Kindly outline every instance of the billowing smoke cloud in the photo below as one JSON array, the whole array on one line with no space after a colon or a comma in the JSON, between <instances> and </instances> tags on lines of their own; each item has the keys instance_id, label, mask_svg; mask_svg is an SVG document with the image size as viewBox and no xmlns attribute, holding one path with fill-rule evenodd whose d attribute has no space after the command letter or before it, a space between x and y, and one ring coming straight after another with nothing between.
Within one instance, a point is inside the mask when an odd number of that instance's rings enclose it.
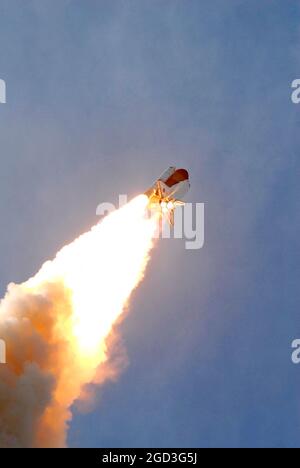
<instances>
[{"instance_id":1,"label":"billowing smoke cloud","mask_svg":"<svg viewBox=\"0 0 300 468\"><path fill-rule=\"evenodd\" d=\"M116 353L116 359L112 358L112 351L116 349L114 326L120 319L132 291L142 279L149 256L157 220L145 218L146 199L141 195L121 209L111 214L93 229L59 252L55 260L46 263L35 277L21 285L11 284L0 306L0 336L5 340L7 352L7 365L0 365L0 447L66 447L68 424L72 418L71 407L75 400L89 398L85 385L92 382L100 384L109 379L115 379L126 362L123 351Z\"/></svg>"}]
</instances>

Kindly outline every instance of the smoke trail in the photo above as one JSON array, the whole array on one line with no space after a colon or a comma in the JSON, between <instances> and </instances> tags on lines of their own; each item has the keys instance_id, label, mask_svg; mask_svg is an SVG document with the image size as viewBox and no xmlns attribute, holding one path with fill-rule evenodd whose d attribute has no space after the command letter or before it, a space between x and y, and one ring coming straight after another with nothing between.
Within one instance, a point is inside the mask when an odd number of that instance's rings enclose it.
<instances>
[{"instance_id":1,"label":"smoke trail","mask_svg":"<svg viewBox=\"0 0 300 468\"><path fill-rule=\"evenodd\" d=\"M116 378L124 361L122 353L118 355L119 359L111 361L110 357L114 335L113 328L122 315L132 291L142 279L148 261L157 222L155 218L146 219L145 215L148 199L144 196L139 196L122 208L109 215L89 232L61 250L53 261L46 263L35 277L20 285L11 284L5 297L0 304L0 335L6 342L8 364L0 366L0 447L66 447L67 428L72 416L70 408L76 399L85 398L84 385Z\"/></svg>"}]
</instances>

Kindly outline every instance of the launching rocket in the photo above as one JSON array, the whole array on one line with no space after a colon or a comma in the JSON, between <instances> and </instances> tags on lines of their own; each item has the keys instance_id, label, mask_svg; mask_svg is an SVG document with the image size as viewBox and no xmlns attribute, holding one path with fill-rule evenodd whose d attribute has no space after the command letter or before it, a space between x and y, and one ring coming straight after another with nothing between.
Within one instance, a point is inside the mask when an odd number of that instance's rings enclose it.
<instances>
[{"instance_id":1,"label":"launching rocket","mask_svg":"<svg viewBox=\"0 0 300 468\"><path fill-rule=\"evenodd\" d=\"M175 167L170 167L161 174L161 175L145 193L149 199L149 208L153 208L158 207L163 214L167 214L170 224L174 225L174 210L176 207L184 204L185 203L181 200L190 188L189 175L187 169L178 169Z\"/></svg>"}]
</instances>

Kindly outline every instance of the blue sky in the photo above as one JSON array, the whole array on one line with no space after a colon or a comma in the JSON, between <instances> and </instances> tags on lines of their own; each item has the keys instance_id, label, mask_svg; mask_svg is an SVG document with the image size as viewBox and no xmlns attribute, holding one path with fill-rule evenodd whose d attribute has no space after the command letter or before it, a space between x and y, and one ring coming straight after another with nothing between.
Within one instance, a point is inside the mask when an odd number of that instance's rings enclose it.
<instances>
[{"instance_id":1,"label":"blue sky","mask_svg":"<svg viewBox=\"0 0 300 468\"><path fill-rule=\"evenodd\" d=\"M172 164L189 168L192 186L188 201L206 203L206 246L200 251L185 251L183 241L161 241L155 250L145 280L132 297L130 313L120 328L131 364L116 383L99 388L94 409L86 415L76 410L69 434L69 446L139 447L300 446L300 368L291 363L291 341L300 337L299 306L299 137L300 107L291 104L291 82L299 77L300 9L295 1L187 0L120 0L91 2L80 0L0 0L0 77L7 82L7 105L0 105L0 211L2 223L0 237L0 289L3 296L7 283L23 281L34 274L45 260L52 257L59 248L95 223L95 209L102 200L116 201L119 193L137 194L145 189L164 168Z\"/></svg>"}]
</instances>

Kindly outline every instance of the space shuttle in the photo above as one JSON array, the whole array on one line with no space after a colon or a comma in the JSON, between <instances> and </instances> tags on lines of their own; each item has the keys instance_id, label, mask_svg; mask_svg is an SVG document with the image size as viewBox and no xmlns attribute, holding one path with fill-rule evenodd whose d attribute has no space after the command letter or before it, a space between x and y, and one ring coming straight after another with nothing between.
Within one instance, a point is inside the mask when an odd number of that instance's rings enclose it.
<instances>
[{"instance_id":1,"label":"space shuttle","mask_svg":"<svg viewBox=\"0 0 300 468\"><path fill-rule=\"evenodd\" d=\"M170 167L161 174L161 175L145 193L149 199L149 208L156 208L160 209L163 215L167 215L169 221L171 225L174 225L174 211L177 205L178 206L184 205L183 198L190 188L189 175L187 169L178 169L175 167Z\"/></svg>"}]
</instances>

